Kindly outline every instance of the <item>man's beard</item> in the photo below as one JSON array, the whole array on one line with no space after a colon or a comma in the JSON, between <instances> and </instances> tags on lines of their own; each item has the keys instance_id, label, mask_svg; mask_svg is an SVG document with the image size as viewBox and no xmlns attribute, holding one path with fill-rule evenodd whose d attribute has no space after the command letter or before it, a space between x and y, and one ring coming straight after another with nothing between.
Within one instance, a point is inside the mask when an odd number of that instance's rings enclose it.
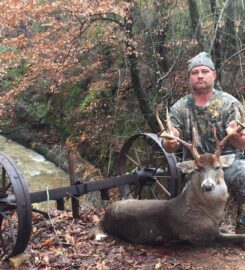
<instances>
[{"instance_id":1,"label":"man's beard","mask_svg":"<svg viewBox=\"0 0 245 270\"><path fill-rule=\"evenodd\" d=\"M192 87L192 91L196 93L204 93L202 94L209 93L211 91L213 91L213 86L215 85L211 84L213 85L205 86L203 84L203 87Z\"/></svg>"}]
</instances>

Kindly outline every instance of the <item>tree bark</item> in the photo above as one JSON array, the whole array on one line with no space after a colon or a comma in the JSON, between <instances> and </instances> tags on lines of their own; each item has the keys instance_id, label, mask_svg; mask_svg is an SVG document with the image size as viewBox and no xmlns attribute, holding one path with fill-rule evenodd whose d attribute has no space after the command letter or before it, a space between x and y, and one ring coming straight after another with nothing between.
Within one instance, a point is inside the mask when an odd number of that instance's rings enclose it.
<instances>
[{"instance_id":1,"label":"tree bark","mask_svg":"<svg viewBox=\"0 0 245 270\"><path fill-rule=\"evenodd\" d=\"M235 21L235 3L232 1L230 1L226 10L226 14L227 14L224 27L223 38L223 44L224 48L223 49L224 55L225 57L229 57L232 55L236 52L237 44L236 38Z\"/></svg>"},{"instance_id":2,"label":"tree bark","mask_svg":"<svg viewBox=\"0 0 245 270\"><path fill-rule=\"evenodd\" d=\"M216 8L217 8L216 1L217 0L210 0L210 4L212 15L213 13L214 25L214 29L215 31L217 27L217 31L215 36L214 45L213 53L215 62L215 67L217 71L221 66L222 55L221 54L220 33L220 26L218 25L219 21L219 16L218 16ZM221 79L220 77L219 79Z\"/></svg>"},{"instance_id":3,"label":"tree bark","mask_svg":"<svg viewBox=\"0 0 245 270\"><path fill-rule=\"evenodd\" d=\"M201 51L205 51L206 50L205 41L205 37L202 31L200 21L200 16L197 0L188 0L189 10L191 21L192 29L195 34L195 36L199 46L199 48Z\"/></svg>"},{"instance_id":4,"label":"tree bark","mask_svg":"<svg viewBox=\"0 0 245 270\"><path fill-rule=\"evenodd\" d=\"M132 86L135 93L138 99L139 105L144 118L146 121L151 130L155 133L159 132L159 128L153 111L150 106L147 95L146 94L141 85L141 81L139 72L137 52L136 45L134 38L133 29L133 22L134 22L132 14L134 5L129 6L131 7L127 9L127 15L125 19L125 27L126 41L125 41L127 53L127 57L129 62L131 79Z\"/></svg>"}]
</instances>

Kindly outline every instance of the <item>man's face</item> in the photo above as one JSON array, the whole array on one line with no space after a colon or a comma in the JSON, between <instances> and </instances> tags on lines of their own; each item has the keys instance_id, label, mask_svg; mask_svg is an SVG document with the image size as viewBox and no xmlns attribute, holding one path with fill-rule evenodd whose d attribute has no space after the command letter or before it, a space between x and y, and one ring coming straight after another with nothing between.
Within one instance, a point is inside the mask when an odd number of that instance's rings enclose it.
<instances>
[{"instance_id":1,"label":"man's face","mask_svg":"<svg viewBox=\"0 0 245 270\"><path fill-rule=\"evenodd\" d=\"M199 67L195 67L190 71L189 76L189 81L190 87L194 90L198 90L214 88L213 87L216 76L216 72L209 68L210 67L202 66L197 66Z\"/></svg>"}]
</instances>

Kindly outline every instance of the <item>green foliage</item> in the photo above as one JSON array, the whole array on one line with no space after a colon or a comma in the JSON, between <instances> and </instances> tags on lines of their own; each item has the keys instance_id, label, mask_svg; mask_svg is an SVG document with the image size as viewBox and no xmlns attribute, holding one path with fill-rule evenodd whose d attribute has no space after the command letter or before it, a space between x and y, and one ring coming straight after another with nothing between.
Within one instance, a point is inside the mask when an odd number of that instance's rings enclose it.
<instances>
[{"instance_id":1,"label":"green foliage","mask_svg":"<svg viewBox=\"0 0 245 270\"><path fill-rule=\"evenodd\" d=\"M39 5L43 5L48 3L57 2L57 0L38 0L37 3Z\"/></svg>"},{"instance_id":2,"label":"green foliage","mask_svg":"<svg viewBox=\"0 0 245 270\"><path fill-rule=\"evenodd\" d=\"M126 61L124 54L123 56L122 54L118 56L116 60L116 63L119 68L125 68L126 63L125 59Z\"/></svg>"},{"instance_id":3,"label":"green foliage","mask_svg":"<svg viewBox=\"0 0 245 270\"><path fill-rule=\"evenodd\" d=\"M189 15L188 10L182 9L178 9L180 10L175 10L175 11L172 15L171 21L171 25L169 31L169 36L175 39L175 40L182 39L185 32L189 31L189 28L187 27L187 23L189 19Z\"/></svg>"},{"instance_id":4,"label":"green foliage","mask_svg":"<svg viewBox=\"0 0 245 270\"><path fill-rule=\"evenodd\" d=\"M79 106L81 111L82 111L89 107L94 101L99 100L100 100L98 107L98 108L102 106L103 107L105 102L108 103L112 102L114 99L114 97L111 91L105 90L94 90L92 88L84 98L80 104Z\"/></svg>"},{"instance_id":5,"label":"green foliage","mask_svg":"<svg viewBox=\"0 0 245 270\"><path fill-rule=\"evenodd\" d=\"M41 32L42 30L42 26L39 22L35 21L33 22L31 27L34 32L37 33Z\"/></svg>"},{"instance_id":6,"label":"green foliage","mask_svg":"<svg viewBox=\"0 0 245 270\"><path fill-rule=\"evenodd\" d=\"M64 105L63 105L65 113L66 112L72 112L77 105L79 100L80 100L81 90L81 85L79 84L77 84L71 88L68 92L68 97L67 95L64 101Z\"/></svg>"},{"instance_id":7,"label":"green foliage","mask_svg":"<svg viewBox=\"0 0 245 270\"><path fill-rule=\"evenodd\" d=\"M80 104L80 106L79 106L81 111L82 111L88 107L97 97L98 93L94 91L90 91L92 92L89 92L87 96L84 98Z\"/></svg>"},{"instance_id":8,"label":"green foliage","mask_svg":"<svg viewBox=\"0 0 245 270\"><path fill-rule=\"evenodd\" d=\"M70 135L73 131L73 113L79 105L81 93L81 83L78 83L71 88L67 87L64 87L62 92L56 96L55 97L52 104L53 108L52 113L47 120L48 120L50 124L54 127L58 129L61 137L65 138Z\"/></svg>"},{"instance_id":9,"label":"green foliage","mask_svg":"<svg viewBox=\"0 0 245 270\"><path fill-rule=\"evenodd\" d=\"M1 81L1 86L5 92L6 91L9 90L14 83L18 83L18 82L21 78L27 71L28 69L28 65L27 61L22 61L22 63L16 67L10 68L7 71L7 73Z\"/></svg>"},{"instance_id":10,"label":"green foliage","mask_svg":"<svg viewBox=\"0 0 245 270\"><path fill-rule=\"evenodd\" d=\"M12 51L16 51L16 48L12 46L2 45L0 47L0 54L6 53Z\"/></svg>"},{"instance_id":11,"label":"green foliage","mask_svg":"<svg viewBox=\"0 0 245 270\"><path fill-rule=\"evenodd\" d=\"M41 103L37 104L37 105L35 109L35 118L42 123L45 122L45 117L47 116L47 112L48 112L50 108L50 104L48 103L49 104L44 103Z\"/></svg>"}]
</instances>

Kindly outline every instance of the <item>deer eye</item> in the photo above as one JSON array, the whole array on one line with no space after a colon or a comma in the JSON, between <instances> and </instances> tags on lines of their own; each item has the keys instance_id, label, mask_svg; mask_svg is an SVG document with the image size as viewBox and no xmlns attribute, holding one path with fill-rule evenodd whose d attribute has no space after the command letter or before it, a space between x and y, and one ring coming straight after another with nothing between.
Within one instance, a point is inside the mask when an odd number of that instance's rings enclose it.
<instances>
[{"instance_id":1,"label":"deer eye","mask_svg":"<svg viewBox=\"0 0 245 270\"><path fill-rule=\"evenodd\" d=\"M217 166L213 169L216 171L217 171L222 167L218 166Z\"/></svg>"}]
</instances>

